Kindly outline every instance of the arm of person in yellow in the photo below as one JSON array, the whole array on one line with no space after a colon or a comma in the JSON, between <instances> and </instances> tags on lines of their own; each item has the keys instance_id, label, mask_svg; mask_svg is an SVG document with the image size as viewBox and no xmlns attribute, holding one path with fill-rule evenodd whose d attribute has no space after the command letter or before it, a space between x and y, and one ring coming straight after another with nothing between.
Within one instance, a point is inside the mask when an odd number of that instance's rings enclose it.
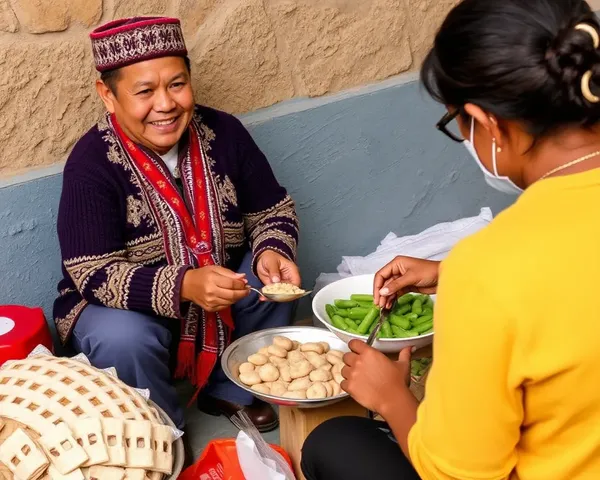
<instances>
[{"instance_id":1,"label":"arm of person in yellow","mask_svg":"<svg viewBox=\"0 0 600 480\"><path fill-rule=\"evenodd\" d=\"M502 299L502 292L508 285L486 262L468 240L457 247L442 265L435 315L434 362L426 385L426 397L417 414L417 421L409 435L409 450L411 461L423 480L503 480L508 478L516 463L517 457L516 449L523 417L522 392L516 365L511 360L518 325L509 304Z\"/></svg>"}]
</instances>

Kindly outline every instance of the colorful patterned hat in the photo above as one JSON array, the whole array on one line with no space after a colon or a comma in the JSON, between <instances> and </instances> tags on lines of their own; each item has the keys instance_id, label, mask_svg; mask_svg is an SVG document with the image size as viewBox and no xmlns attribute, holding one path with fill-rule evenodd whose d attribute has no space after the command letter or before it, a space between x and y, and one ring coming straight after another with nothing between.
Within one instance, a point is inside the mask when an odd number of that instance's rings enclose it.
<instances>
[{"instance_id":1,"label":"colorful patterned hat","mask_svg":"<svg viewBox=\"0 0 600 480\"><path fill-rule=\"evenodd\" d=\"M112 21L95 29L90 35L96 68L100 72L111 70L151 59L170 56L187 56L187 51L180 21L174 18L160 17L135 17Z\"/></svg>"}]
</instances>

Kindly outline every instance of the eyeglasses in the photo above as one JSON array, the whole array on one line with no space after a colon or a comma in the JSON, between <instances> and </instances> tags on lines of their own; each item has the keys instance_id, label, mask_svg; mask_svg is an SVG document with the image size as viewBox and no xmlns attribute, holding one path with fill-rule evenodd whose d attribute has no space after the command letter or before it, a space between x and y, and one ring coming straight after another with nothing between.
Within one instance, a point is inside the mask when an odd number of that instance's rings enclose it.
<instances>
[{"instance_id":1,"label":"eyeglasses","mask_svg":"<svg viewBox=\"0 0 600 480\"><path fill-rule=\"evenodd\" d=\"M436 128L446 135L451 139L456 142L461 143L465 141L465 139L462 135L458 127L458 122L451 124L457 117L460 113L462 109L457 109L452 112L446 113L436 125Z\"/></svg>"}]
</instances>

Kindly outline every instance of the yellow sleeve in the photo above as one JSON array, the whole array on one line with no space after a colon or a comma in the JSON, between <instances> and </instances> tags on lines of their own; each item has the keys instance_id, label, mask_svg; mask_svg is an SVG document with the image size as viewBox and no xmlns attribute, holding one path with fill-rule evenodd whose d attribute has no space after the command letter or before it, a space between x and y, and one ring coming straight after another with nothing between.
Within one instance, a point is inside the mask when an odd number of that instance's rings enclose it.
<instances>
[{"instance_id":1,"label":"yellow sleeve","mask_svg":"<svg viewBox=\"0 0 600 480\"><path fill-rule=\"evenodd\" d=\"M516 463L516 451L523 416L522 397L519 385L510 385L511 355L516 323L498 299L502 281L486 272L485 255L473 254L478 249L468 240L456 247L443 264L435 309L434 361L426 386L426 398L418 410L417 421L409 435L409 449L412 462L423 480L503 480L508 478Z\"/></svg>"}]
</instances>

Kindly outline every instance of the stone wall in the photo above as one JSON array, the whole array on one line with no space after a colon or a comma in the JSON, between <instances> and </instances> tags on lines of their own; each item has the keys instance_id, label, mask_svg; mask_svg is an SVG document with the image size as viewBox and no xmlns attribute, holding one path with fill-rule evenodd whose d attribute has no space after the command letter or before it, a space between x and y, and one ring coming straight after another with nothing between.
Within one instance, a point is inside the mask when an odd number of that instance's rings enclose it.
<instances>
[{"instance_id":1,"label":"stone wall","mask_svg":"<svg viewBox=\"0 0 600 480\"><path fill-rule=\"evenodd\" d=\"M95 74L87 34L95 26L111 19L126 16L155 14L176 16L182 19L193 65L194 83L198 102L234 113L248 112L292 97L318 96L386 78L417 68L431 41L432 34L456 0L0 0L0 177L63 161L74 143L94 122L102 110L93 88Z\"/></svg>"}]
</instances>

